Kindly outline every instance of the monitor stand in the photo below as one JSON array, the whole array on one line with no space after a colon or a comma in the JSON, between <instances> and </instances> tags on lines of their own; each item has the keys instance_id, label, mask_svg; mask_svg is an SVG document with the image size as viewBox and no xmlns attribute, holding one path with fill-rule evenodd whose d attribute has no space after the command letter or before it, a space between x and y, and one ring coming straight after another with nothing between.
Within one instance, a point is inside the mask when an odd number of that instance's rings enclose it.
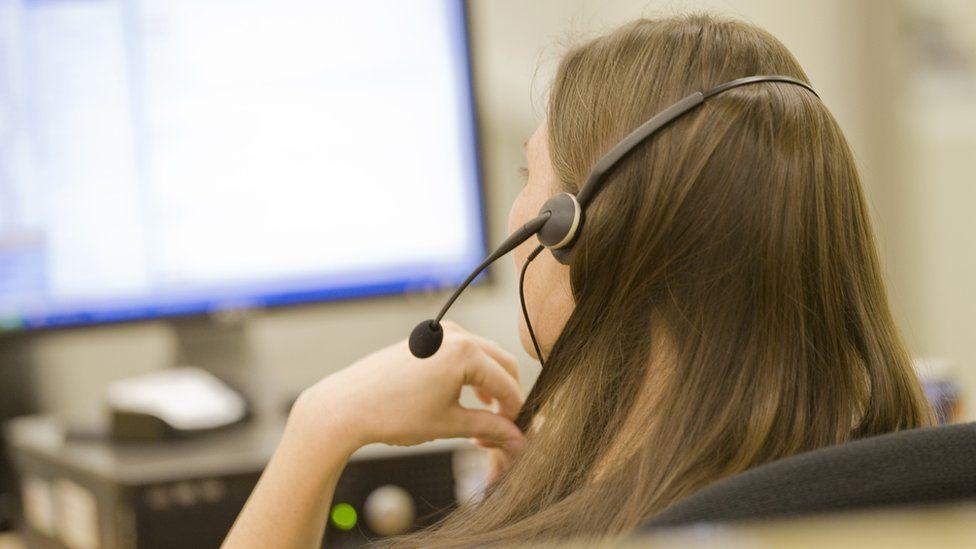
<instances>
[{"instance_id":1,"label":"monitor stand","mask_svg":"<svg viewBox=\"0 0 976 549\"><path fill-rule=\"evenodd\" d=\"M188 366L200 368L209 372L244 394L256 411L264 411L274 405L268 384L263 382L261 371L257 366L246 318L236 317L229 319L203 316L176 320L171 323L177 339L176 367Z\"/></svg>"},{"instance_id":2,"label":"monitor stand","mask_svg":"<svg viewBox=\"0 0 976 549\"><path fill-rule=\"evenodd\" d=\"M26 413L36 407L34 385L31 366L30 351L30 337L24 334L0 336L0 385L3 389L3 396L0 400L0 419L14 415Z\"/></svg>"},{"instance_id":3,"label":"monitor stand","mask_svg":"<svg viewBox=\"0 0 976 549\"><path fill-rule=\"evenodd\" d=\"M0 336L0 414L0 532L12 527L17 505L17 494L16 480L3 433L3 425L13 417L36 412L37 404L30 358L30 336L18 334Z\"/></svg>"}]
</instances>

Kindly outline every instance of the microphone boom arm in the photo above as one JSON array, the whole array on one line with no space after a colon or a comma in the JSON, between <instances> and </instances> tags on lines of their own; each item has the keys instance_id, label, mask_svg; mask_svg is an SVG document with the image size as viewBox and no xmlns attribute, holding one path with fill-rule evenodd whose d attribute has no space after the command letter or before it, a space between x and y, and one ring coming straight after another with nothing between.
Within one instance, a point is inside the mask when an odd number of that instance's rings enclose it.
<instances>
[{"instance_id":1,"label":"microphone boom arm","mask_svg":"<svg viewBox=\"0 0 976 549\"><path fill-rule=\"evenodd\" d=\"M444 305L433 321L439 322L466 287L492 263L508 253L537 233L550 216L550 212L545 212L531 220L513 233L472 272L457 288Z\"/></svg>"},{"instance_id":2,"label":"microphone boom arm","mask_svg":"<svg viewBox=\"0 0 976 549\"><path fill-rule=\"evenodd\" d=\"M528 222L513 233L494 250L458 287L446 302L436 317L432 319L423 321L417 325L411 333L409 339L409 349L414 356L422 359L433 355L439 348L443 339L443 331L440 325L441 320L459 296L482 271L489 265L515 248L537 233L551 216L552 212L547 210Z\"/></svg>"}]
</instances>

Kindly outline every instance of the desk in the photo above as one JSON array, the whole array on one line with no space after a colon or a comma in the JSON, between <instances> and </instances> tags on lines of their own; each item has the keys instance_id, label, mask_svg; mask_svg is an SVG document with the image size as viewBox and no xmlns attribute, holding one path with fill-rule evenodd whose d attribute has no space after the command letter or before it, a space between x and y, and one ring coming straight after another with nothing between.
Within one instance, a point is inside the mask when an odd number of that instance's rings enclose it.
<instances>
[{"instance_id":1,"label":"desk","mask_svg":"<svg viewBox=\"0 0 976 549\"><path fill-rule=\"evenodd\" d=\"M781 519L768 522L737 525L702 525L657 532L623 543L624 547L702 548L723 547L758 549L788 547L792 549L848 548L852 549L881 548L889 549L934 547L968 549L976 547L976 501L920 508L905 508L841 513L796 519Z\"/></svg>"}]
</instances>

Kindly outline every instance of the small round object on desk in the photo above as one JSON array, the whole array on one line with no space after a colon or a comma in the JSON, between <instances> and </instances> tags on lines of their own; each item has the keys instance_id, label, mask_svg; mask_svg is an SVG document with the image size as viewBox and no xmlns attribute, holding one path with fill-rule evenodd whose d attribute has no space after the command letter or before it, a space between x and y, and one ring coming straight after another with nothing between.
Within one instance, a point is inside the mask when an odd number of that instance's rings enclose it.
<instances>
[{"instance_id":1,"label":"small round object on desk","mask_svg":"<svg viewBox=\"0 0 976 549\"><path fill-rule=\"evenodd\" d=\"M410 531L413 525L415 517L415 506L412 498L406 490L398 486L392 485L385 485L376 489L366 498L363 508L365 521L371 530L380 535L387 536L402 534Z\"/></svg>"}]
</instances>

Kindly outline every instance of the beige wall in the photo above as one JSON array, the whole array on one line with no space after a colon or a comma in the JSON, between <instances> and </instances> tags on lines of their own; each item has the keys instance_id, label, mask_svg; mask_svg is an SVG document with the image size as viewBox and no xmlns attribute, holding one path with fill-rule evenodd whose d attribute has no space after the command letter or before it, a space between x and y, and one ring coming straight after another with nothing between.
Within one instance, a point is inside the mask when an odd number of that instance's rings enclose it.
<instances>
[{"instance_id":1,"label":"beige wall","mask_svg":"<svg viewBox=\"0 0 976 549\"><path fill-rule=\"evenodd\" d=\"M861 163L884 246L883 253L892 271L896 304L915 348L926 354L941 354L974 368L973 332L957 329L959 324L972 323L974 297L972 240L963 237L972 223L969 208L976 203L972 184L951 178L960 162L971 162L965 151L935 146L935 141L900 139L900 126L888 115L901 109L897 102L878 94L878 82L900 83L899 63L889 61L888 44L897 38L897 12L888 8L895 2L834 0L808 1L743 0L679 2L574 0L475 0L472 5L474 51L483 136L484 160L492 242L504 237L508 206L518 190L517 167L522 164L520 145L540 120L546 75L560 52L560 44L604 30L635 17L704 8L755 22L779 37L795 54L846 132ZM249 328L258 364L254 374L272 399L282 398L383 344L404 337L418 320L432 315L440 304L441 296L411 296L326 305L263 314L252 319ZM174 356L174 336L163 322L122 327L68 332L44 337L35 348L43 403L51 409L82 415L97 406L100 392L109 380L169 364ZM517 349L514 274L507 260L494 269L494 284L469 291L452 312L452 318L512 349ZM921 193L894 168L893 157L924 148L927 161L914 166L928 184L932 170L945 170L937 193ZM525 380L533 379L538 368L521 352ZM970 388L976 388L976 374L966 369ZM959 246L969 241L968 256ZM941 208L952 213L948 218L939 214ZM932 127L930 133L941 134L941 127Z\"/></svg>"},{"instance_id":2,"label":"beige wall","mask_svg":"<svg viewBox=\"0 0 976 549\"><path fill-rule=\"evenodd\" d=\"M892 218L903 225L888 242L899 249L890 262L892 285L900 291L896 305L902 314L902 325L910 344L919 356L945 362L953 368L967 390L969 418L976 418L976 272L976 87L976 82L967 94L936 92L917 86L908 86L903 103L903 149L907 154L892 157L895 166L900 169L902 197Z\"/></svg>"}]
</instances>

